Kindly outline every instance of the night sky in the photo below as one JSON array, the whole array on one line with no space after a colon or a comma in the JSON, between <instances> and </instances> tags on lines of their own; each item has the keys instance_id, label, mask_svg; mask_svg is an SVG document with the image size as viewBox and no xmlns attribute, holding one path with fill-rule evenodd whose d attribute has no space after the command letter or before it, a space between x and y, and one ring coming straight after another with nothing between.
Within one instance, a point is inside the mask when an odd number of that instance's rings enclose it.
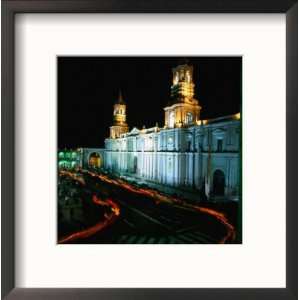
<instances>
[{"instance_id":1,"label":"night sky","mask_svg":"<svg viewBox=\"0 0 300 300\"><path fill-rule=\"evenodd\" d=\"M179 57L58 57L58 148L93 147L103 147L105 138L109 136L109 128L112 124L113 118L113 105L117 99L120 88L127 106L127 121L130 131L133 127L142 128L144 124L147 127L153 127L157 121L160 127L164 125L164 108L170 98L170 89L172 81L172 69L183 59ZM239 112L241 103L242 61L241 57L187 57L189 63L194 66L195 97L202 107L200 114L201 119L212 118Z\"/></svg>"}]
</instances>

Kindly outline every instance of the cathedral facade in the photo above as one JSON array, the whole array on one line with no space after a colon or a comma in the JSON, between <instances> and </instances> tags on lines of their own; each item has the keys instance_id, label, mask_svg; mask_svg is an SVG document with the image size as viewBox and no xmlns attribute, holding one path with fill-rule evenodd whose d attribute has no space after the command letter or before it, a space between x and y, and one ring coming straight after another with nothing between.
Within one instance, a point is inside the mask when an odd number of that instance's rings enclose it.
<instances>
[{"instance_id":1,"label":"cathedral facade","mask_svg":"<svg viewBox=\"0 0 300 300\"><path fill-rule=\"evenodd\" d=\"M171 100L164 109L165 113L164 127L156 127L139 129L134 127L130 132L126 120L126 104L121 94L114 106L113 115L113 124L110 128L110 136L105 141L105 148L103 152L103 166L107 171L120 176L122 175L155 184L162 189L168 187L177 190L187 190L196 192L209 199L222 198L238 200L240 193L240 174L241 170L240 155L240 113L209 120L204 120L200 118L201 107L198 101L194 96L193 67L184 63L173 69L173 80L171 88Z\"/></svg>"}]
</instances>

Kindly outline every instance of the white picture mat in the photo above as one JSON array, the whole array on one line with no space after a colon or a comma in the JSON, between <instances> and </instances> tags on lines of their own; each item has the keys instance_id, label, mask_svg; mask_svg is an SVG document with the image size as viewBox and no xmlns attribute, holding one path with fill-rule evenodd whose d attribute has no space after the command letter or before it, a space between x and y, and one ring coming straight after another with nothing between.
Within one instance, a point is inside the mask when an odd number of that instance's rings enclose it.
<instances>
[{"instance_id":1,"label":"white picture mat","mask_svg":"<svg viewBox=\"0 0 300 300\"><path fill-rule=\"evenodd\" d=\"M285 175L285 140L285 15L281 14L214 14L178 14L174 15L86 14L75 15L67 14L27 14L16 16L16 218L16 284L20 287L285 287ZM57 90L56 55L183 55L206 56L243 55L243 245L56 245L56 190ZM99 126L101 126L101 112L99 112Z\"/></svg>"}]
</instances>

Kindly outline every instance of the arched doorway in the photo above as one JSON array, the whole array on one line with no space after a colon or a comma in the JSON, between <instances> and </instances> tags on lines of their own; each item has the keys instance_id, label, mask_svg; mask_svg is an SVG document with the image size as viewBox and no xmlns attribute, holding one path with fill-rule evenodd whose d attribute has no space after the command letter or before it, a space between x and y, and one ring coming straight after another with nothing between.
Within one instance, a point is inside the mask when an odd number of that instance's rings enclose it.
<instances>
[{"instance_id":1,"label":"arched doorway","mask_svg":"<svg viewBox=\"0 0 300 300\"><path fill-rule=\"evenodd\" d=\"M89 162L89 167L96 168L100 168L101 166L102 161L101 160L101 156L97 153L95 152L90 154L88 164Z\"/></svg>"},{"instance_id":2,"label":"arched doorway","mask_svg":"<svg viewBox=\"0 0 300 300\"><path fill-rule=\"evenodd\" d=\"M225 176L223 172L224 171L218 170L215 171L213 175L213 194L217 196L222 196L224 195L225 183Z\"/></svg>"}]
</instances>

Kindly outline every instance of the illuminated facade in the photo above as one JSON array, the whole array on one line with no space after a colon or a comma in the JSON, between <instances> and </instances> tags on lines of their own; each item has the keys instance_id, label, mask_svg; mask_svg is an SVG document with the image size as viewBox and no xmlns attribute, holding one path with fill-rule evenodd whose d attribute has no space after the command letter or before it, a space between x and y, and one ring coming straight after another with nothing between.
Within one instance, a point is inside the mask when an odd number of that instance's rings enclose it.
<instances>
[{"instance_id":1,"label":"illuminated facade","mask_svg":"<svg viewBox=\"0 0 300 300\"><path fill-rule=\"evenodd\" d=\"M104 163L104 168L112 173L125 176L151 183L156 184L159 189L173 188L174 192L187 191L192 191L209 198L225 198L238 200L239 196L240 176L240 115L238 114L210 120L200 120L200 113L201 107L194 96L193 67L187 64L182 64L173 69L173 82L171 88L171 100L165 108L165 124L163 128L156 127L139 129L133 128L129 133L126 121L126 105L121 95L114 107L114 122L110 130L110 137L105 140Z\"/></svg>"},{"instance_id":2,"label":"illuminated facade","mask_svg":"<svg viewBox=\"0 0 300 300\"><path fill-rule=\"evenodd\" d=\"M192 75L193 77L193 67L186 64L184 65L180 65L173 69L173 84L171 87L171 100L168 105L168 106L164 108L165 112L165 126L168 128L180 127L184 127L192 125L197 123L200 119L200 110L201 108L198 102L198 100L194 99L194 85Z\"/></svg>"},{"instance_id":3,"label":"illuminated facade","mask_svg":"<svg viewBox=\"0 0 300 300\"><path fill-rule=\"evenodd\" d=\"M81 159L80 150L71 150L63 149L65 150L60 150L58 153L58 167L61 169L75 169L79 167L81 163Z\"/></svg>"}]
</instances>

